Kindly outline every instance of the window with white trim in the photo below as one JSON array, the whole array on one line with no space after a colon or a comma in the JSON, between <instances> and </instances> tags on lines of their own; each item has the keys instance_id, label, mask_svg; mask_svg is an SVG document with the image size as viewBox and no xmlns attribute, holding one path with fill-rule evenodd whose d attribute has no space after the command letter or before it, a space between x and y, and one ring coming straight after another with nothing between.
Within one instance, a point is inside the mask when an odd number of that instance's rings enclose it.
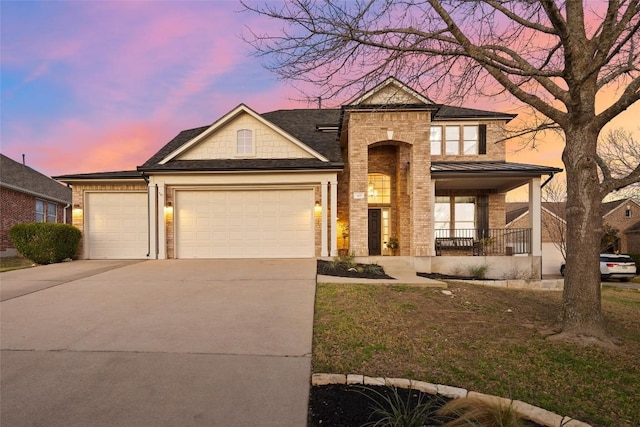
<instances>
[{"instance_id":1,"label":"window with white trim","mask_svg":"<svg viewBox=\"0 0 640 427\"><path fill-rule=\"evenodd\" d=\"M245 156L249 156L254 154L253 141L253 134L252 130L248 129L242 129L237 131L237 149L236 151L237 155Z\"/></svg>"},{"instance_id":2,"label":"window with white trim","mask_svg":"<svg viewBox=\"0 0 640 427\"><path fill-rule=\"evenodd\" d=\"M476 198L472 196L457 196L453 197L447 196L437 196L435 199L434 226L436 230L442 230L436 233L438 237L464 237L469 235L469 230L475 229Z\"/></svg>"},{"instance_id":3,"label":"window with white trim","mask_svg":"<svg viewBox=\"0 0 640 427\"><path fill-rule=\"evenodd\" d=\"M486 154L486 125L438 125L430 127L430 145L431 155L469 155Z\"/></svg>"},{"instance_id":4,"label":"window with white trim","mask_svg":"<svg viewBox=\"0 0 640 427\"><path fill-rule=\"evenodd\" d=\"M45 202L41 200L36 199L35 208L35 222L45 222Z\"/></svg>"},{"instance_id":5,"label":"window with white trim","mask_svg":"<svg viewBox=\"0 0 640 427\"><path fill-rule=\"evenodd\" d=\"M442 126L431 126L430 131L430 137L431 155L442 155Z\"/></svg>"}]
</instances>

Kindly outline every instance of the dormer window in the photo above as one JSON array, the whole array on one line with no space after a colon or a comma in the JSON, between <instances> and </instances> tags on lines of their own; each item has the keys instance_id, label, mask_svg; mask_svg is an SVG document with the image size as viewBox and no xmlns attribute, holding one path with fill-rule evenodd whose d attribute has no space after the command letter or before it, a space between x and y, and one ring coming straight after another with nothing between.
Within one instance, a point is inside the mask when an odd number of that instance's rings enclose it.
<instances>
[{"instance_id":1,"label":"dormer window","mask_svg":"<svg viewBox=\"0 0 640 427\"><path fill-rule=\"evenodd\" d=\"M237 149L236 153L240 156L249 156L254 155L253 133L252 130L246 129L242 129L237 131Z\"/></svg>"}]
</instances>

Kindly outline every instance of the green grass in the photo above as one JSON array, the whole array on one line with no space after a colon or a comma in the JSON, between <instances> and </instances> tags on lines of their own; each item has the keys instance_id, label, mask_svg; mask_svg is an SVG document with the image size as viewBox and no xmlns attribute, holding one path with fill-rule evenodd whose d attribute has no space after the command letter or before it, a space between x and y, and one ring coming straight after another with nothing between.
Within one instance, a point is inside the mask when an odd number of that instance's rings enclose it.
<instances>
[{"instance_id":1,"label":"green grass","mask_svg":"<svg viewBox=\"0 0 640 427\"><path fill-rule=\"evenodd\" d=\"M556 324L561 303L561 294L556 292L532 292L451 284L452 296L445 296L439 290L404 287L353 285L319 284L317 289L313 357L314 372L360 373L372 376L403 377L456 386L485 393L522 400L531 404L599 426L640 426L640 401L638 397L640 346L640 291L608 288L603 289L602 305L609 330L621 343L618 349L605 349L548 342L547 338Z\"/></svg>"},{"instance_id":2,"label":"green grass","mask_svg":"<svg viewBox=\"0 0 640 427\"><path fill-rule=\"evenodd\" d=\"M0 258L0 272L2 272L19 269L32 267L34 264L33 262L25 258L21 257L8 257L4 258Z\"/></svg>"}]
</instances>

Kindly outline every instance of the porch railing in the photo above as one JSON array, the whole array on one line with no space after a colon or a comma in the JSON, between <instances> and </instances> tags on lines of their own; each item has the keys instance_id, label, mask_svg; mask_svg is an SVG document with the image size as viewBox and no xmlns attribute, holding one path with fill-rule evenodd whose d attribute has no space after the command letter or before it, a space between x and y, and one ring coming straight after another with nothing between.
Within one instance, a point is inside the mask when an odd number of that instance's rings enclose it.
<instances>
[{"instance_id":1,"label":"porch railing","mask_svg":"<svg viewBox=\"0 0 640 427\"><path fill-rule=\"evenodd\" d=\"M527 228L504 228L502 229L439 229L435 230L435 241L436 255L500 255L531 254L531 229Z\"/></svg>"}]
</instances>

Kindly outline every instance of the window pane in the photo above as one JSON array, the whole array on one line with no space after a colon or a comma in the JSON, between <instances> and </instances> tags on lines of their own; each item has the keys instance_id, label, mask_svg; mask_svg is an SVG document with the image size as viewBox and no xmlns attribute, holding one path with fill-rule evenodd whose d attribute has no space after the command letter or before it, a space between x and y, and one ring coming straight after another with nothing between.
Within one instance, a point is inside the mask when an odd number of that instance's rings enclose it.
<instances>
[{"instance_id":1,"label":"window pane","mask_svg":"<svg viewBox=\"0 0 640 427\"><path fill-rule=\"evenodd\" d=\"M253 154L252 135L252 131L247 129L242 129L237 132L237 154Z\"/></svg>"},{"instance_id":2,"label":"window pane","mask_svg":"<svg viewBox=\"0 0 640 427\"><path fill-rule=\"evenodd\" d=\"M456 229L471 229L475 228L475 199L472 197L455 197L455 225Z\"/></svg>"},{"instance_id":3,"label":"window pane","mask_svg":"<svg viewBox=\"0 0 640 427\"><path fill-rule=\"evenodd\" d=\"M390 177L386 175L373 173L374 174L368 174L368 184L367 188L368 196L368 203L377 204L390 204L390 196L391 192L390 187Z\"/></svg>"},{"instance_id":4,"label":"window pane","mask_svg":"<svg viewBox=\"0 0 640 427\"><path fill-rule=\"evenodd\" d=\"M464 139L463 143L464 149L464 154L478 154L478 126L464 126Z\"/></svg>"},{"instance_id":5,"label":"window pane","mask_svg":"<svg viewBox=\"0 0 640 427\"><path fill-rule=\"evenodd\" d=\"M431 155L438 155L442 154L442 126L432 126L430 132Z\"/></svg>"},{"instance_id":6,"label":"window pane","mask_svg":"<svg viewBox=\"0 0 640 427\"><path fill-rule=\"evenodd\" d=\"M56 214L56 204L52 203L48 203L47 206L47 222L56 222L57 215Z\"/></svg>"},{"instance_id":7,"label":"window pane","mask_svg":"<svg viewBox=\"0 0 640 427\"><path fill-rule=\"evenodd\" d=\"M36 204L35 221L38 222L44 222L45 220L45 205L44 201L40 200L36 200Z\"/></svg>"},{"instance_id":8,"label":"window pane","mask_svg":"<svg viewBox=\"0 0 640 427\"><path fill-rule=\"evenodd\" d=\"M446 136L445 153L449 155L455 155L459 154L460 130L460 126L446 126L445 135Z\"/></svg>"}]
</instances>

